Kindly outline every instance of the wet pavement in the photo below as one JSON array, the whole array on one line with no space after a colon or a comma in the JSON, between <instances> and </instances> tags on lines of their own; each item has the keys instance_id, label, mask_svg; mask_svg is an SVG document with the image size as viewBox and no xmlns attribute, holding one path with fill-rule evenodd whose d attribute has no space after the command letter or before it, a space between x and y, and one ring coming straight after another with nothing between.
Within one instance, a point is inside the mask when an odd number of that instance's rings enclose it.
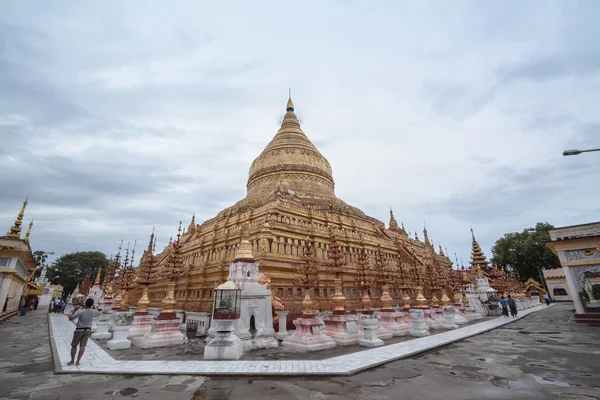
<instances>
[{"instance_id":1,"label":"wet pavement","mask_svg":"<svg viewBox=\"0 0 600 400\"><path fill-rule=\"evenodd\" d=\"M583 400L600 399L600 329L572 323L573 305L558 304L543 311L537 312L506 326L409 359L400 360L349 377L335 378L293 378L261 379L209 378L194 376L66 375L53 375L46 315L43 309L33 312L24 317L16 316L0 327L0 399L106 399L134 397L145 399L200 399L204 400L227 399L261 400L278 399L346 399L371 400L411 398L428 399L558 399Z\"/></svg>"}]
</instances>

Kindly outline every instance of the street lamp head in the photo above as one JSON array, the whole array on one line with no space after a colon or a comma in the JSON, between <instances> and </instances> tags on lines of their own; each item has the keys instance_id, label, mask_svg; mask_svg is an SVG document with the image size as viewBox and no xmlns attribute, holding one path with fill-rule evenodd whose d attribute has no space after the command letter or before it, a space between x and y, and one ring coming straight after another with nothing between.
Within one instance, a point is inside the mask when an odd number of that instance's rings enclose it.
<instances>
[{"instance_id":1,"label":"street lamp head","mask_svg":"<svg viewBox=\"0 0 600 400\"><path fill-rule=\"evenodd\" d=\"M577 149L570 149L572 150L567 150L563 151L563 156L565 156L578 155L582 153L582 151Z\"/></svg>"}]
</instances>

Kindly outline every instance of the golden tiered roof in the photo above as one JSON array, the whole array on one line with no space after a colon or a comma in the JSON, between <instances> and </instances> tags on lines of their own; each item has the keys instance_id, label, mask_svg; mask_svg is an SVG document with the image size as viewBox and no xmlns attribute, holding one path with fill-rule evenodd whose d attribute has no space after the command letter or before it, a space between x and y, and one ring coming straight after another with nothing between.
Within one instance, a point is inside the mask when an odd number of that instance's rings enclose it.
<instances>
[{"instance_id":1,"label":"golden tiered roof","mask_svg":"<svg viewBox=\"0 0 600 400\"><path fill-rule=\"evenodd\" d=\"M4 237L8 238L15 239L20 239L21 230L25 209L28 203L27 197L23 203L22 208L17 217L14 223L9 230L6 236Z\"/></svg>"},{"instance_id":2,"label":"golden tiered roof","mask_svg":"<svg viewBox=\"0 0 600 400\"><path fill-rule=\"evenodd\" d=\"M474 235L473 229L471 227L472 239L472 247L471 262L470 269L474 271L482 270L484 271L489 268L489 264Z\"/></svg>"}]
</instances>

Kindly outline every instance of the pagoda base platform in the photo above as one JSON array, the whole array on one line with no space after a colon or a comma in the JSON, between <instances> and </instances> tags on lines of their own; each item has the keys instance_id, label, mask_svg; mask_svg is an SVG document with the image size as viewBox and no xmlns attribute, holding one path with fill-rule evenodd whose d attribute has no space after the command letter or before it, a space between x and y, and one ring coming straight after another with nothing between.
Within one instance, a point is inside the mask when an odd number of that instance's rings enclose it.
<instances>
[{"instance_id":1,"label":"pagoda base platform","mask_svg":"<svg viewBox=\"0 0 600 400\"><path fill-rule=\"evenodd\" d=\"M336 346L336 342L330 337L326 335L320 330L323 322L319 317L307 318L301 317L294 320L293 322L296 327L295 332L288 336L283 338L282 345L287 348L300 351L318 351L332 348Z\"/></svg>"},{"instance_id":2,"label":"pagoda base platform","mask_svg":"<svg viewBox=\"0 0 600 400\"><path fill-rule=\"evenodd\" d=\"M363 335L359 332L358 325L358 317L353 314L333 314L325 317L324 319L326 327L324 333L335 341L336 345L345 346L358 344Z\"/></svg>"},{"instance_id":3,"label":"pagoda base platform","mask_svg":"<svg viewBox=\"0 0 600 400\"><path fill-rule=\"evenodd\" d=\"M179 329L180 321L178 317L173 319L157 319L152 322L151 332L147 333L143 336L135 337L131 340L136 347L147 349L146 348L164 347L178 345L183 345L185 340L183 333L181 333Z\"/></svg>"},{"instance_id":4,"label":"pagoda base platform","mask_svg":"<svg viewBox=\"0 0 600 400\"><path fill-rule=\"evenodd\" d=\"M133 321L128 332L128 338L140 336L144 336L152 331L152 326L153 316L149 313L136 313L133 317Z\"/></svg>"},{"instance_id":5,"label":"pagoda base platform","mask_svg":"<svg viewBox=\"0 0 600 400\"><path fill-rule=\"evenodd\" d=\"M383 311L376 311L375 314L379 320L379 326L377 331L377 335L380 339L385 340L390 339L395 336L403 336L408 335L410 331L410 327L402 321L403 313L395 311L391 312ZM382 328L388 332L389 332L389 336L382 336L379 332L379 328Z\"/></svg>"}]
</instances>

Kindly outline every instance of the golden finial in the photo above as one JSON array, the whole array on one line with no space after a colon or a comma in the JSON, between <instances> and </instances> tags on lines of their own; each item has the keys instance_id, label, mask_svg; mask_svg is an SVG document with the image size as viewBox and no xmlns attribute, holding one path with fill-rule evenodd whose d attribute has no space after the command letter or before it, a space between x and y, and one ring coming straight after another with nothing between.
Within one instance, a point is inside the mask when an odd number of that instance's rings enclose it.
<instances>
[{"instance_id":1,"label":"golden finial","mask_svg":"<svg viewBox=\"0 0 600 400\"><path fill-rule=\"evenodd\" d=\"M29 243L29 240L34 219L35 216L33 216L31 221L30 223L24 239L25 242Z\"/></svg>"},{"instance_id":2,"label":"golden finial","mask_svg":"<svg viewBox=\"0 0 600 400\"><path fill-rule=\"evenodd\" d=\"M390 208L390 220L388 226L388 228L394 230L396 230L400 229L398 227L397 221L395 220L393 212L391 206Z\"/></svg>"},{"instance_id":3,"label":"golden finial","mask_svg":"<svg viewBox=\"0 0 600 400\"><path fill-rule=\"evenodd\" d=\"M135 250L137 242L137 239L135 239L133 248L131 254L131 259L130 266L133 267L134 261Z\"/></svg>"},{"instance_id":4,"label":"golden finial","mask_svg":"<svg viewBox=\"0 0 600 400\"><path fill-rule=\"evenodd\" d=\"M291 88L289 88L289 96L286 108L286 111L291 112L295 111L294 110L294 106L291 97Z\"/></svg>"},{"instance_id":5,"label":"golden finial","mask_svg":"<svg viewBox=\"0 0 600 400\"><path fill-rule=\"evenodd\" d=\"M28 203L28 197L26 197L21 210L18 215L13 225L10 229L6 236L9 238L16 239L20 239L21 227L25 209Z\"/></svg>"}]
</instances>

